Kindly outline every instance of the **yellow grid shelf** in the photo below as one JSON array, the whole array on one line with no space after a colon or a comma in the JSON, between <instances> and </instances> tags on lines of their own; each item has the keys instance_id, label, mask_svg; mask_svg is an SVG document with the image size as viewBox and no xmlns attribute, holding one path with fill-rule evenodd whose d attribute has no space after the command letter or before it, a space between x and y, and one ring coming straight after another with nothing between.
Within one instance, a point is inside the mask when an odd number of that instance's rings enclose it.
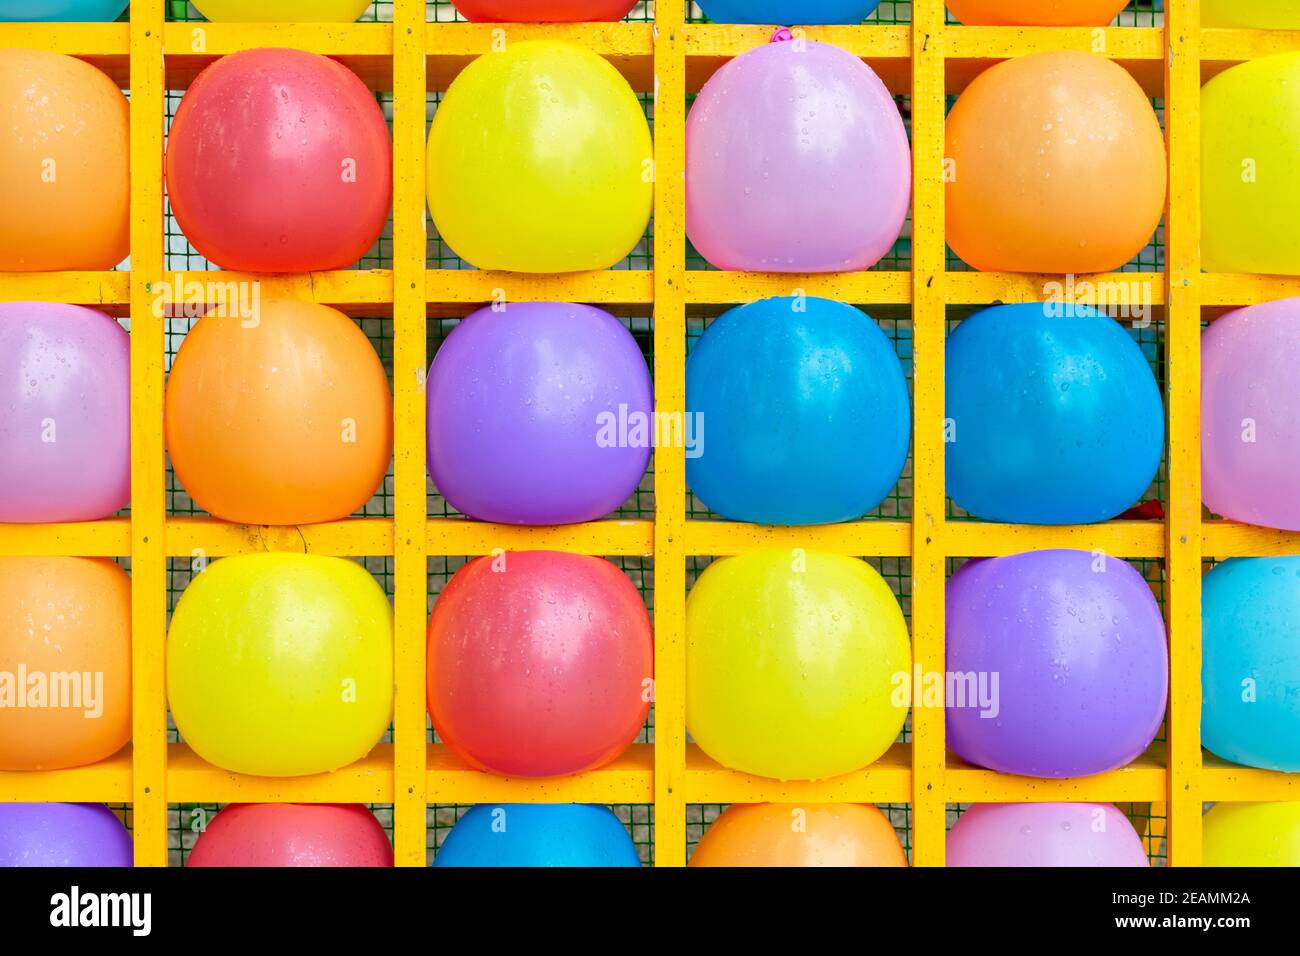
<instances>
[{"instance_id":1,"label":"yellow grid shelf","mask_svg":"<svg viewBox=\"0 0 1300 956\"><path fill-rule=\"evenodd\" d=\"M394 846L399 865L425 865L428 805L502 800L654 803L656 864L685 863L687 804L811 800L911 804L914 864L943 865L946 805L981 801L1096 800L1160 804L1171 864L1200 863L1202 800L1296 799L1300 777L1237 767L1202 752L1199 739L1200 591L1203 559L1300 552L1300 535L1202 519L1198 407L1201 316L1300 292L1300 279L1201 274L1199 254L1199 90L1203 80L1239 61L1300 48L1300 32L1200 30L1197 0L1167 0L1165 27L975 28L945 24L943 0L912 0L913 24L809 27L805 36L843 46L872 64L895 93L911 94L914 182L912 271L798 276L686 270L683 169L686 98L724 61L768 41L771 29L686 23L685 0L658 0L655 23L502 26L426 22L425 0L395 0L393 22L334 25L166 23L163 0L132 0L130 24L0 24L0 46L36 47L83 57L131 90L132 271L0 275L0 300L37 299L92 305L135 318L131 331L133 479L131 516L81 524L0 527L0 553L130 556L133 576L134 743L121 753L93 767L49 773L0 773L0 800L82 800L131 803L138 865L166 865L169 803L292 800L394 803ZM247 527L167 514L162 420L166 329L152 314L154 286L185 275L165 271L162 165L166 97L219 55L260 46L290 46L340 57L374 88L395 96L393 268L260 278L265 292L393 317L396 451L393 518L358 518L303 528ZM521 528L426 516L424 377L429 318L461 315L504 292L509 299L594 302L625 314L652 306L657 408L684 411L687 316L797 289L858 304L910 310L914 331L913 518L791 529L688 519L682 448L656 453L654 520L609 520L562 528ZM910 738L864 770L822 782L780 782L729 771L687 742L685 724L685 608L687 559L775 547L911 558L913 661L928 671L944 670L944 587L948 558L1067 546L1164 561L1172 665L1167 739L1119 771L1082 779L1044 780L1004 776L965 764L945 751L943 709L916 708ZM1033 527L947 519L941 428L947 307L1038 300L1049 277L949 271L945 263L943 161L945 100L992 62L1042 49L1095 51L1118 61L1165 104L1170 176L1165 272L1124 273L1163 316L1167 338L1168 516L1164 522L1116 521L1093 526ZM655 564L656 671L655 744L638 744L607 768L563 779L512 780L466 770L444 746L426 743L424 667L428 558L489 553L494 549L546 548L605 555L653 556ZM424 109L426 91L443 89L472 58L489 52L503 29L512 40L546 36L573 41L608 57L639 91L655 91L654 268L544 277L427 268ZM393 558L397 689L393 740L336 773L293 779L249 777L210 766L183 744L168 744L163 670L168 557L271 551Z\"/></svg>"}]
</instances>

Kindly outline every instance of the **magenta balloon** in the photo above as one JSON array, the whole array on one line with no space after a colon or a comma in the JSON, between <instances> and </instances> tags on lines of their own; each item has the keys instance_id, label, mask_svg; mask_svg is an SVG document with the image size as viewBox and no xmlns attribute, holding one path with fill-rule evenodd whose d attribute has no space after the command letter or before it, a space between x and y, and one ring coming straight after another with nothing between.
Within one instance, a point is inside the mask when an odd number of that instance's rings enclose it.
<instances>
[{"instance_id":1,"label":"magenta balloon","mask_svg":"<svg viewBox=\"0 0 1300 956\"><path fill-rule=\"evenodd\" d=\"M522 303L508 305L500 312L487 307L465 318L450 334L437 353L428 377L428 464L434 485L453 507L472 518L500 523L538 525L574 523L597 519L618 508L638 487L649 461L653 402L649 373L639 345L623 323L605 311L587 306L556 303Z\"/></svg>"},{"instance_id":2,"label":"magenta balloon","mask_svg":"<svg viewBox=\"0 0 1300 956\"><path fill-rule=\"evenodd\" d=\"M1290 298L1233 311L1212 322L1202 337L1202 454L1204 503L1215 513L1237 521L1292 531L1300 530L1300 375L1300 298Z\"/></svg>"},{"instance_id":3,"label":"magenta balloon","mask_svg":"<svg viewBox=\"0 0 1300 956\"><path fill-rule=\"evenodd\" d=\"M1168 683L1168 655L1163 619L1148 584L1128 562L1077 550L1047 550L968 562L950 580L947 587L947 668L956 691L972 683L987 690L982 701L967 691L949 694L947 713L948 744L955 753L971 763L1005 773L1054 778L1092 775L1125 766L1150 745L1164 717Z\"/></svg>"},{"instance_id":4,"label":"magenta balloon","mask_svg":"<svg viewBox=\"0 0 1300 956\"><path fill-rule=\"evenodd\" d=\"M130 835L117 817L103 805L64 803L0 803L0 867L131 867L133 860L133 845Z\"/></svg>"},{"instance_id":5,"label":"magenta balloon","mask_svg":"<svg viewBox=\"0 0 1300 956\"><path fill-rule=\"evenodd\" d=\"M77 306L37 302L0 303L0 522L31 523L96 520L113 514L128 504L130 491L129 374L129 336L116 321L99 311Z\"/></svg>"},{"instance_id":6,"label":"magenta balloon","mask_svg":"<svg viewBox=\"0 0 1300 956\"><path fill-rule=\"evenodd\" d=\"M910 151L903 122L888 89L862 60L832 45L810 41L774 42L750 51L725 64L704 86L688 116L686 174L687 233L699 253L717 268L738 271L797 272L859 271L870 268L889 252L904 226L910 199Z\"/></svg>"},{"instance_id":7,"label":"magenta balloon","mask_svg":"<svg viewBox=\"0 0 1300 956\"><path fill-rule=\"evenodd\" d=\"M951 867L1144 867L1150 865L1143 843L1126 816L1111 804L1081 803L1022 803L1014 804L979 804L966 809L947 835L947 865Z\"/></svg>"}]
</instances>

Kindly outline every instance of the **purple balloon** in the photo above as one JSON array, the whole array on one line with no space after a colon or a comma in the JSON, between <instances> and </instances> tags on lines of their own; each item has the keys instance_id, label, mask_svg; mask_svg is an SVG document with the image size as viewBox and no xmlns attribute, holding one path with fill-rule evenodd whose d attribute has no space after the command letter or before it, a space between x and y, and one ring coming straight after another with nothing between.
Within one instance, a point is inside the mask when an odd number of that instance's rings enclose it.
<instances>
[{"instance_id":1,"label":"purple balloon","mask_svg":"<svg viewBox=\"0 0 1300 956\"><path fill-rule=\"evenodd\" d=\"M638 487L649 461L653 431L653 401L649 372L638 344L623 323L602 309L559 303L523 303L476 311L455 328L438 351L428 377L428 466L435 486L455 509L478 520L521 525L567 524L597 519L617 509Z\"/></svg>"},{"instance_id":2,"label":"purple balloon","mask_svg":"<svg viewBox=\"0 0 1300 956\"><path fill-rule=\"evenodd\" d=\"M911 192L910 150L903 121L887 88L861 59L833 45L802 41L769 43L729 61L705 85L689 113L686 137L686 179L687 233L698 252L719 269L776 272L860 271L872 267L891 249L905 223Z\"/></svg>"},{"instance_id":3,"label":"purple balloon","mask_svg":"<svg viewBox=\"0 0 1300 956\"><path fill-rule=\"evenodd\" d=\"M947 709L948 744L954 752L968 762L1004 773L1053 778L1092 775L1125 766L1150 745L1164 717L1168 685L1168 655L1163 618L1148 584L1128 562L1076 550L1046 550L968 562L947 582L947 668L952 688L971 686L970 675L991 691L992 707L965 692L963 701L950 691Z\"/></svg>"},{"instance_id":4,"label":"purple balloon","mask_svg":"<svg viewBox=\"0 0 1300 956\"><path fill-rule=\"evenodd\" d=\"M114 514L129 503L130 484L129 381L129 336L115 320L99 311L77 306L38 302L0 303L0 522L29 523L96 520Z\"/></svg>"},{"instance_id":5,"label":"purple balloon","mask_svg":"<svg viewBox=\"0 0 1300 956\"><path fill-rule=\"evenodd\" d=\"M133 863L133 846L131 837L119 819L103 805L68 803L0 803L0 867L131 867Z\"/></svg>"},{"instance_id":6,"label":"purple balloon","mask_svg":"<svg viewBox=\"0 0 1300 956\"><path fill-rule=\"evenodd\" d=\"M1142 842L1129 820L1114 805L1089 803L978 804L969 808L952 827L947 838L947 865L951 867L1143 867L1151 865Z\"/></svg>"}]
</instances>

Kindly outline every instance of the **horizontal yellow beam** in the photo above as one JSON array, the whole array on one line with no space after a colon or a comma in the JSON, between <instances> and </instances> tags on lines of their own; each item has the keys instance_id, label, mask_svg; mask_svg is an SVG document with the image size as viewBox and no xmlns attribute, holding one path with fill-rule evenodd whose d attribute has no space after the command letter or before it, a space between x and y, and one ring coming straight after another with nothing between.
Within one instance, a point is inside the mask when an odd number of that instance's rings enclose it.
<instances>
[{"instance_id":1,"label":"horizontal yellow beam","mask_svg":"<svg viewBox=\"0 0 1300 956\"><path fill-rule=\"evenodd\" d=\"M551 275L495 272L472 270L428 270L426 277L426 300L431 303L461 304L478 306L489 303L542 301L637 305L649 306L653 301L653 272L637 270L615 270Z\"/></svg>"},{"instance_id":2,"label":"horizontal yellow beam","mask_svg":"<svg viewBox=\"0 0 1300 956\"><path fill-rule=\"evenodd\" d=\"M781 781L725 769L694 744L688 744L686 751L686 802L700 804L810 801L827 802L904 803L910 800L911 752L908 744L895 744L879 760L862 770L821 781Z\"/></svg>"},{"instance_id":3,"label":"horizontal yellow beam","mask_svg":"<svg viewBox=\"0 0 1300 956\"><path fill-rule=\"evenodd\" d=\"M90 766L56 771L0 771L0 802L87 802L126 803L132 800L132 749L128 746L114 756Z\"/></svg>"},{"instance_id":4,"label":"horizontal yellow beam","mask_svg":"<svg viewBox=\"0 0 1300 956\"><path fill-rule=\"evenodd\" d=\"M1060 300L1065 291L1072 290L1070 300L1079 304L1096 305L1100 299L1103 304L1116 303L1119 295L1118 304L1143 305L1161 305L1165 302L1164 273L1148 272L1125 272L1075 276L1072 285L1063 288L1064 277L1057 275L1037 275L990 272L950 271L944 275L945 298L949 305L986 306L996 302L1008 304Z\"/></svg>"},{"instance_id":5,"label":"horizontal yellow beam","mask_svg":"<svg viewBox=\"0 0 1300 956\"><path fill-rule=\"evenodd\" d=\"M128 57L130 44L128 23L21 23L0 23L0 48L16 47L43 50L88 58L101 57Z\"/></svg>"},{"instance_id":6,"label":"horizontal yellow beam","mask_svg":"<svg viewBox=\"0 0 1300 956\"><path fill-rule=\"evenodd\" d=\"M500 48L501 44L538 40L558 40L574 44L606 57L653 56L653 23L643 22L533 24L468 23L440 23L427 24L425 47L428 56L478 56Z\"/></svg>"},{"instance_id":7,"label":"horizontal yellow beam","mask_svg":"<svg viewBox=\"0 0 1300 956\"><path fill-rule=\"evenodd\" d=\"M131 552L130 519L124 517L92 522L52 524L0 524L0 555L108 557L128 556Z\"/></svg>"},{"instance_id":8,"label":"horizontal yellow beam","mask_svg":"<svg viewBox=\"0 0 1300 956\"><path fill-rule=\"evenodd\" d=\"M853 26L805 26L797 28L804 39L832 44L866 59L908 59L911 54L911 28L907 25L885 25L873 24ZM777 27L773 25L687 24L684 31L685 49L688 60L694 57L734 57L768 43Z\"/></svg>"},{"instance_id":9,"label":"horizontal yellow beam","mask_svg":"<svg viewBox=\"0 0 1300 956\"><path fill-rule=\"evenodd\" d=\"M376 56L391 57L393 49L391 22L335 23L218 23L197 21L193 22L170 22L164 25L164 49L168 56L190 54L224 55L257 48L291 48L332 56Z\"/></svg>"},{"instance_id":10,"label":"horizontal yellow beam","mask_svg":"<svg viewBox=\"0 0 1300 956\"><path fill-rule=\"evenodd\" d=\"M268 526L231 524L209 517L178 517L167 520L165 534L165 549L168 557L219 556L273 552L311 553L347 557L382 556L393 553L393 520L388 518L354 518L314 525L290 526Z\"/></svg>"},{"instance_id":11,"label":"horizontal yellow beam","mask_svg":"<svg viewBox=\"0 0 1300 956\"><path fill-rule=\"evenodd\" d=\"M331 773L289 778L264 777L233 773L210 765L184 744L172 744L168 746L167 798L170 803L290 802L391 803L393 799L393 749L391 744L379 744L365 757L353 764Z\"/></svg>"},{"instance_id":12,"label":"horizontal yellow beam","mask_svg":"<svg viewBox=\"0 0 1300 956\"><path fill-rule=\"evenodd\" d=\"M742 273L711 271L687 271L686 276L686 300L689 305L731 305L748 303L762 298L797 295L824 297L859 305L882 304L907 304L911 299L911 278L909 272L871 272L814 274Z\"/></svg>"},{"instance_id":13,"label":"horizontal yellow beam","mask_svg":"<svg viewBox=\"0 0 1300 956\"><path fill-rule=\"evenodd\" d=\"M977 802L1042 802L1047 801L1158 802L1166 798L1166 772L1163 754L1165 744L1157 744L1128 766L1111 772L1085 777L1058 779L1041 779L1003 774L969 765L949 753L945 776L946 800L954 803Z\"/></svg>"},{"instance_id":14,"label":"horizontal yellow beam","mask_svg":"<svg viewBox=\"0 0 1300 956\"><path fill-rule=\"evenodd\" d=\"M626 556L649 555L653 553L654 524L649 521L605 521L547 527L528 527L486 523L454 518L450 519L431 519L427 526L429 553L437 555L485 555L495 551L548 550L605 556Z\"/></svg>"},{"instance_id":15,"label":"horizontal yellow beam","mask_svg":"<svg viewBox=\"0 0 1300 956\"><path fill-rule=\"evenodd\" d=\"M579 802L604 803L653 803L653 745L637 743L615 761L597 770L570 776L542 778L512 778L490 774L468 768L445 745L429 745L427 761L427 793L429 803L461 803L508 802L542 803Z\"/></svg>"},{"instance_id":16,"label":"horizontal yellow beam","mask_svg":"<svg viewBox=\"0 0 1300 956\"><path fill-rule=\"evenodd\" d=\"M1101 550L1112 556L1136 558L1157 558L1165 554L1165 525L1157 521L1114 521L1090 525L1051 526L1000 524L977 521L949 521L944 524L942 534L945 552L950 556L971 557L1003 556L1034 550L1066 548L1085 550Z\"/></svg>"},{"instance_id":17,"label":"horizontal yellow beam","mask_svg":"<svg viewBox=\"0 0 1300 956\"><path fill-rule=\"evenodd\" d=\"M1239 307L1263 303L1282 298L1300 296L1300 277L1212 273L1200 276L1199 285L1202 305Z\"/></svg>"},{"instance_id":18,"label":"horizontal yellow beam","mask_svg":"<svg viewBox=\"0 0 1300 956\"><path fill-rule=\"evenodd\" d=\"M1111 59L1163 61L1165 49L1165 29L1158 27L1113 27L1102 29L1089 27L974 26L948 25L944 32L945 56L949 59L1004 59L1049 50L1065 50L1094 53Z\"/></svg>"},{"instance_id":19,"label":"horizontal yellow beam","mask_svg":"<svg viewBox=\"0 0 1300 956\"><path fill-rule=\"evenodd\" d=\"M1300 799L1300 774L1276 772L1245 767L1231 764L1207 752L1203 752L1203 765L1199 775L1201 797L1206 801L1250 802L1255 801L1294 801Z\"/></svg>"},{"instance_id":20,"label":"horizontal yellow beam","mask_svg":"<svg viewBox=\"0 0 1300 956\"><path fill-rule=\"evenodd\" d=\"M1249 60L1280 53L1300 51L1300 31L1228 29L1205 28L1200 31L1201 62L1221 62L1225 64Z\"/></svg>"},{"instance_id":21,"label":"horizontal yellow beam","mask_svg":"<svg viewBox=\"0 0 1300 956\"><path fill-rule=\"evenodd\" d=\"M722 521L688 521L685 530L685 548L688 555L717 556L741 554L759 550L805 548L857 556L906 556L911 553L910 526L908 522L879 520L827 525L791 527L783 526L764 526Z\"/></svg>"},{"instance_id":22,"label":"horizontal yellow beam","mask_svg":"<svg viewBox=\"0 0 1300 956\"><path fill-rule=\"evenodd\" d=\"M1204 557L1219 559L1234 557L1288 555L1300 554L1300 532L1284 531L1224 521L1205 521L1202 526L1202 553Z\"/></svg>"},{"instance_id":23,"label":"horizontal yellow beam","mask_svg":"<svg viewBox=\"0 0 1300 956\"><path fill-rule=\"evenodd\" d=\"M0 301L45 301L94 306L114 306L125 307L130 301L130 271L125 271L95 272L0 273Z\"/></svg>"}]
</instances>

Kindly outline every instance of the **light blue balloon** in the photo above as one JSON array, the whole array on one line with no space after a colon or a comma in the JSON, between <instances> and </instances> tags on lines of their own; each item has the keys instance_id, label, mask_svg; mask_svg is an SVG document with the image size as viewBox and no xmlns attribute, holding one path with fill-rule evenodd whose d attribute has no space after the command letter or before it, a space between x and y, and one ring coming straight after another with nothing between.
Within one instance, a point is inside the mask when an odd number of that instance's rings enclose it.
<instances>
[{"instance_id":1,"label":"light blue balloon","mask_svg":"<svg viewBox=\"0 0 1300 956\"><path fill-rule=\"evenodd\" d=\"M0 22L115 22L126 9L129 0L0 0Z\"/></svg>"},{"instance_id":2,"label":"light blue balloon","mask_svg":"<svg viewBox=\"0 0 1300 956\"><path fill-rule=\"evenodd\" d=\"M991 307L962 321L949 337L946 351L947 491L954 502L974 516L992 521L1046 525L1103 522L1137 503L1157 473L1164 449L1164 413L1160 392L1149 363L1131 333L1114 320L1088 307L1062 307L1063 315L1040 303Z\"/></svg>"},{"instance_id":3,"label":"light blue balloon","mask_svg":"<svg viewBox=\"0 0 1300 956\"><path fill-rule=\"evenodd\" d=\"M1300 556L1230 559L1217 565L1203 577L1202 742L1209 751L1233 763L1275 771L1300 772Z\"/></svg>"},{"instance_id":4,"label":"light blue balloon","mask_svg":"<svg viewBox=\"0 0 1300 956\"><path fill-rule=\"evenodd\" d=\"M700 8L714 23L783 25L858 24L876 9L880 0L803 0L799 3L792 0L700 0Z\"/></svg>"},{"instance_id":5,"label":"light blue balloon","mask_svg":"<svg viewBox=\"0 0 1300 956\"><path fill-rule=\"evenodd\" d=\"M641 863L637 849L624 826L607 807L579 804L482 804L474 807L456 823L435 856L434 866L447 867L639 867Z\"/></svg>"},{"instance_id":6,"label":"light blue balloon","mask_svg":"<svg viewBox=\"0 0 1300 956\"><path fill-rule=\"evenodd\" d=\"M819 298L773 298L732 309L713 322L695 344L686 367L687 408L703 438L698 457L688 448L686 478L694 493L715 512L733 520L765 524L804 525L854 520L875 509L896 485L906 461L911 429L909 396L900 361L889 339L869 316L852 306Z\"/></svg>"}]
</instances>

